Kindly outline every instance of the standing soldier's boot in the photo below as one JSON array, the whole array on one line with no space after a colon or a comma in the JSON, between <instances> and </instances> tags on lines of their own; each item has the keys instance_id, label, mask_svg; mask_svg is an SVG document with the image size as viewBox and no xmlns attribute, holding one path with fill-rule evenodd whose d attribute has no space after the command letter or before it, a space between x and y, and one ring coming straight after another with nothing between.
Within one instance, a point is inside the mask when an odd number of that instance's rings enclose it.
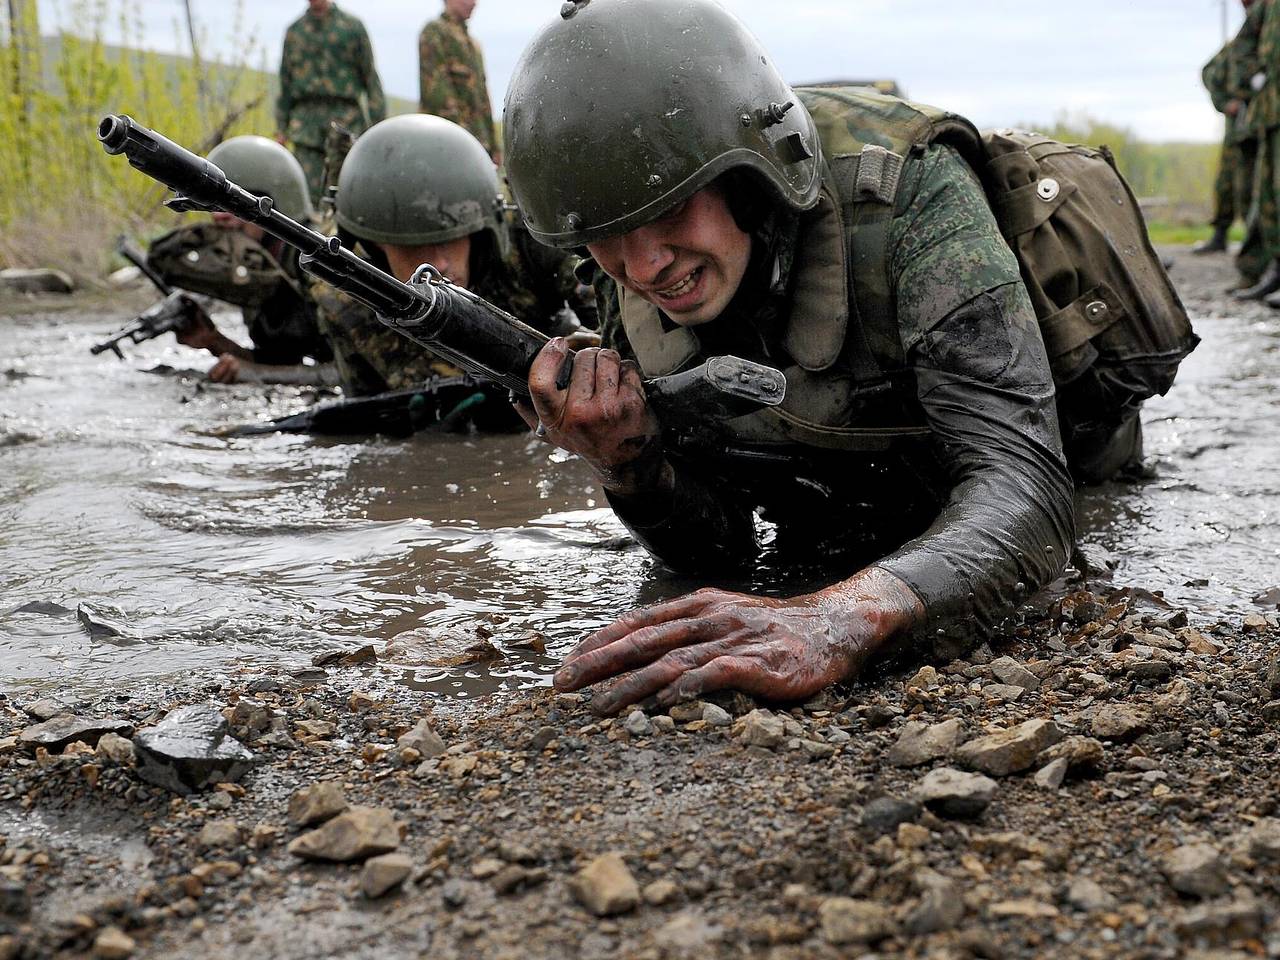
<instances>
[{"instance_id":1,"label":"standing soldier's boot","mask_svg":"<svg viewBox=\"0 0 1280 960\"><path fill-rule=\"evenodd\" d=\"M1233 293L1234 298L1241 301L1260 300L1280 290L1280 261L1273 259L1266 268L1257 283L1252 286L1238 290Z\"/></svg>"},{"instance_id":2,"label":"standing soldier's boot","mask_svg":"<svg viewBox=\"0 0 1280 960\"><path fill-rule=\"evenodd\" d=\"M1192 246L1191 252L1198 255L1205 254L1225 252L1227 245L1227 239L1228 227L1215 225L1213 235L1209 238Z\"/></svg>"}]
</instances>

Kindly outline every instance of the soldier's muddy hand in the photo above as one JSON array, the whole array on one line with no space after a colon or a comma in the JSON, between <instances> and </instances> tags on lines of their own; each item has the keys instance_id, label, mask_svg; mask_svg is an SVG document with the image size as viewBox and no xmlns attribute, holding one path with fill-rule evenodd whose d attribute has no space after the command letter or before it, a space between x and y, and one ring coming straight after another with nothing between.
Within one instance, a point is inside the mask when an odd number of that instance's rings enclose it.
<instances>
[{"instance_id":1,"label":"soldier's muddy hand","mask_svg":"<svg viewBox=\"0 0 1280 960\"><path fill-rule=\"evenodd\" d=\"M785 600L707 589L630 613L584 640L569 656L554 678L557 689L568 691L599 683L592 705L601 714L611 714L651 696L661 708L717 690L735 689L766 700L805 700L831 684L854 676L869 656L888 639L923 620L923 605L906 583L885 571L872 566L843 582L812 594Z\"/></svg>"},{"instance_id":2,"label":"soldier's muddy hand","mask_svg":"<svg viewBox=\"0 0 1280 960\"><path fill-rule=\"evenodd\" d=\"M221 355L215 364L208 372L208 378L214 382L228 384L238 382L240 375L241 359L231 354L227 353Z\"/></svg>"},{"instance_id":3,"label":"soldier's muddy hand","mask_svg":"<svg viewBox=\"0 0 1280 960\"><path fill-rule=\"evenodd\" d=\"M659 424L647 404L639 370L633 362L623 361L616 351L589 347L573 355L564 338L552 338L536 357L529 371L530 403L517 403L517 411L544 439L583 458L593 469L603 486L617 495L632 496L670 488L673 480L659 440Z\"/></svg>"},{"instance_id":4,"label":"soldier's muddy hand","mask_svg":"<svg viewBox=\"0 0 1280 960\"><path fill-rule=\"evenodd\" d=\"M188 314L184 325L175 329L175 336L178 343L191 348L211 350L215 349L224 338L204 309L193 301L189 301Z\"/></svg>"}]
</instances>

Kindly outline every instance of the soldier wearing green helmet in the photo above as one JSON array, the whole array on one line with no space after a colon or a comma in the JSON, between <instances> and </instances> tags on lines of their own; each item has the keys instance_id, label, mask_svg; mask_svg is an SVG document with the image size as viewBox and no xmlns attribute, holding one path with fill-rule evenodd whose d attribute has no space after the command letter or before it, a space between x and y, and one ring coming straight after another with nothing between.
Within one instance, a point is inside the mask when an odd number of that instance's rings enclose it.
<instances>
[{"instance_id":1,"label":"soldier wearing green helmet","mask_svg":"<svg viewBox=\"0 0 1280 960\"><path fill-rule=\"evenodd\" d=\"M576 0L531 41L509 84L503 126L511 188L536 240L590 253L580 273L595 283L605 349L578 351L565 378L568 347L553 339L534 362L522 416L548 440L580 456L594 469L615 512L649 551L678 570L717 575L761 557L757 516L774 524L767 553L782 564L794 595L780 598L708 589L629 614L583 641L555 676L560 690L600 683L595 706L606 714L651 696L661 705L724 687L782 700L800 700L857 672L868 659L917 643L944 657L1060 572L1073 540L1072 487L1059 436L1052 375L1019 267L961 150L973 128L959 117L866 90L791 89L753 35L713 0ZM788 379L785 404L685 437L663 433L644 399L640 377L674 373L715 354L734 354L781 368ZM880 273L865 243L888 252Z\"/></svg>"},{"instance_id":2,"label":"soldier wearing green helmet","mask_svg":"<svg viewBox=\"0 0 1280 960\"><path fill-rule=\"evenodd\" d=\"M376 124L354 142L338 174L334 216L338 236L376 264L406 281L422 263L430 263L455 283L473 291L533 326L548 332L568 322L565 333L577 328L576 318L565 306L585 307L573 269L579 258L533 241L503 199L496 170L486 150L474 136L452 121L429 115L413 114L393 117ZM460 372L378 321L368 309L325 283L312 285L323 332L332 345L345 392L355 396L411 388L436 375L452 376Z\"/></svg>"},{"instance_id":3,"label":"soldier wearing green helmet","mask_svg":"<svg viewBox=\"0 0 1280 960\"><path fill-rule=\"evenodd\" d=\"M297 381L296 369L307 356L324 363L333 357L315 323L314 308L303 293L296 251L264 233L262 228L223 212L214 212L212 221L183 227L154 242L148 254L149 263L173 285L239 305L253 345L247 348L220 332L206 313L198 312L197 321L176 335L181 344L210 352L219 359L208 375L215 381L230 383L242 378L245 363L255 364L253 379L263 381L278 379ZM210 150L208 159L249 191L269 197L284 214L304 222L314 219L306 178L299 163L286 148L266 137L248 135L229 138Z\"/></svg>"}]
</instances>

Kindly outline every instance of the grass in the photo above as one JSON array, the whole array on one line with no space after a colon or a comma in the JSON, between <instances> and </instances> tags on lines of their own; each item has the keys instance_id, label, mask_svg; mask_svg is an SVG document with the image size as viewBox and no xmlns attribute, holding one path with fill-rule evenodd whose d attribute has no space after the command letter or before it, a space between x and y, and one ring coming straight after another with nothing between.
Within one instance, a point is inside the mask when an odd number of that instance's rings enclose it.
<instances>
[{"instance_id":1,"label":"grass","mask_svg":"<svg viewBox=\"0 0 1280 960\"><path fill-rule=\"evenodd\" d=\"M1148 221L1148 233L1154 245L1191 245L1208 239L1212 234L1212 228L1209 224L1196 225L1168 222ZM1229 241L1240 243L1245 235L1242 226L1234 225L1229 232Z\"/></svg>"}]
</instances>

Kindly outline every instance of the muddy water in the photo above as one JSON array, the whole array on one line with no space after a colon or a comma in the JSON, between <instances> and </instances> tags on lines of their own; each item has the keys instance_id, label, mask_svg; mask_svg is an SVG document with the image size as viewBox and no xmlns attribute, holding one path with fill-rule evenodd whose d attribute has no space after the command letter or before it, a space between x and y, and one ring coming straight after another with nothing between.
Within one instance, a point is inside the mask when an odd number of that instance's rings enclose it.
<instances>
[{"instance_id":1,"label":"muddy water","mask_svg":"<svg viewBox=\"0 0 1280 960\"><path fill-rule=\"evenodd\" d=\"M318 652L409 635L456 645L472 637L477 621L491 629L502 658L490 664L450 668L380 666L401 682L459 697L545 680L551 666L576 639L632 606L691 586L659 575L642 551L618 542L622 533L583 467L524 435L340 441L291 436L219 439L209 429L303 409L315 396L304 389L205 385L198 373L210 362L168 340L131 347L126 362L90 355L87 346L126 317L120 309L36 314L0 309L0 689L95 689L252 669L305 666ZM1159 589L1209 616L1252 608L1249 597L1280 581L1280 431L1271 392L1280 370L1280 318L1265 308L1237 311L1220 294L1228 278L1222 267L1186 258L1177 269L1205 342L1187 364L1176 390L1148 409L1148 448L1155 476L1144 484L1107 486L1080 496L1082 540L1115 561L1117 581ZM158 364L194 370L188 375L144 373ZM528 647L530 634L546 637L545 654Z\"/></svg>"}]
</instances>

